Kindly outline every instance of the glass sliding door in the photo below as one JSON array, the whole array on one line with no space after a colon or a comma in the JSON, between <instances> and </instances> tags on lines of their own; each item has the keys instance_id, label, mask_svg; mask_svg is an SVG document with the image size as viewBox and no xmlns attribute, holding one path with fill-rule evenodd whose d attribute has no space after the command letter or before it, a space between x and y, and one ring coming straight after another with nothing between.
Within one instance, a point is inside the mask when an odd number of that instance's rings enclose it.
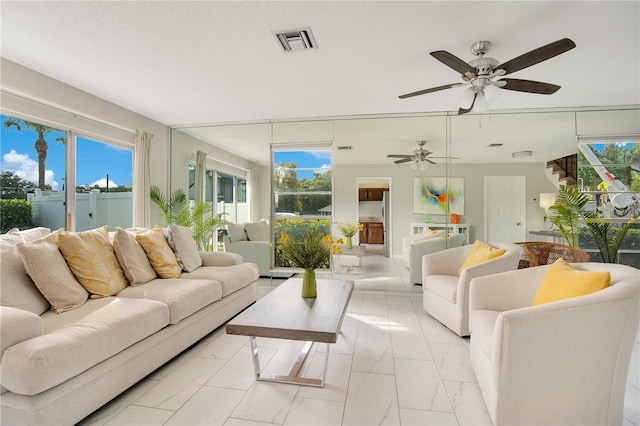
<instances>
[{"instance_id":1,"label":"glass sliding door","mask_svg":"<svg viewBox=\"0 0 640 426\"><path fill-rule=\"evenodd\" d=\"M0 116L2 123L1 145L0 149L1 159L1 193L2 201L0 215L2 219L2 228L0 232L4 233L15 227L22 229L39 226L57 229L66 227L66 157L67 133L59 129L9 116Z\"/></svg>"},{"instance_id":2,"label":"glass sliding door","mask_svg":"<svg viewBox=\"0 0 640 426\"><path fill-rule=\"evenodd\" d=\"M127 228L132 226L132 210L133 206L132 185L133 150L123 148L82 137L76 137L75 195L75 231L81 231L91 229L105 225L109 225L109 230L115 230L116 226Z\"/></svg>"}]
</instances>

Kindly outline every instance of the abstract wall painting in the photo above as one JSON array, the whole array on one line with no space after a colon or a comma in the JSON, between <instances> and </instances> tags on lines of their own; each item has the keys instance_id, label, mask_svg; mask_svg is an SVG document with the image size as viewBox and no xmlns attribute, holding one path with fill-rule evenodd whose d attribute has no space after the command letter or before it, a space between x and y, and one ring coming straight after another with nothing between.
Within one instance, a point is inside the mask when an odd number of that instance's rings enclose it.
<instances>
[{"instance_id":1,"label":"abstract wall painting","mask_svg":"<svg viewBox=\"0 0 640 426\"><path fill-rule=\"evenodd\" d=\"M448 214L455 213L460 215L464 214L464 178L453 178L449 179L442 177L414 177L414 186L413 190L414 204L413 213L418 214ZM447 189L447 182L449 182L449 186Z\"/></svg>"}]
</instances>

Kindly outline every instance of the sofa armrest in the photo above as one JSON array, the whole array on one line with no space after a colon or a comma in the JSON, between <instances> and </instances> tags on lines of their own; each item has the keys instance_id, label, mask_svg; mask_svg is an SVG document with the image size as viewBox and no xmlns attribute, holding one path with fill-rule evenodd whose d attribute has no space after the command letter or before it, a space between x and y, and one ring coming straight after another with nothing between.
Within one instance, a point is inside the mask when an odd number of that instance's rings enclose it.
<instances>
[{"instance_id":1,"label":"sofa armrest","mask_svg":"<svg viewBox=\"0 0 640 426\"><path fill-rule=\"evenodd\" d=\"M243 258L239 255L234 253L224 252L199 252L201 258L203 262L203 266L229 266L243 263Z\"/></svg>"},{"instance_id":2,"label":"sofa armrest","mask_svg":"<svg viewBox=\"0 0 640 426\"><path fill-rule=\"evenodd\" d=\"M0 324L2 332L0 334L0 358L6 349L16 344L44 334L44 325L41 317L31 312L16 308L0 306Z\"/></svg>"}]
</instances>

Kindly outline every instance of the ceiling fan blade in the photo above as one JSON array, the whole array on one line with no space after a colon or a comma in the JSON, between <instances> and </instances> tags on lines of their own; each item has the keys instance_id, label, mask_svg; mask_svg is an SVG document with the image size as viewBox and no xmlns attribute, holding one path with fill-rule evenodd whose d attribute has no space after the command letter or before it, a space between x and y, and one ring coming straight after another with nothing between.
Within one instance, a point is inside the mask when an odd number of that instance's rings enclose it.
<instances>
[{"instance_id":1,"label":"ceiling fan blade","mask_svg":"<svg viewBox=\"0 0 640 426\"><path fill-rule=\"evenodd\" d=\"M560 86L548 83L527 80L513 79L506 78L504 79L498 80L507 83L501 89L516 91L540 94L544 94L549 95L554 93L562 87Z\"/></svg>"},{"instance_id":2,"label":"ceiling fan blade","mask_svg":"<svg viewBox=\"0 0 640 426\"><path fill-rule=\"evenodd\" d=\"M397 154L390 154L386 156L389 158L413 158L414 156L413 154L409 155Z\"/></svg>"},{"instance_id":3,"label":"ceiling fan blade","mask_svg":"<svg viewBox=\"0 0 640 426\"><path fill-rule=\"evenodd\" d=\"M412 158L407 158L399 160L394 161L395 164L400 164L414 161L414 160L413 156Z\"/></svg>"},{"instance_id":4,"label":"ceiling fan blade","mask_svg":"<svg viewBox=\"0 0 640 426\"><path fill-rule=\"evenodd\" d=\"M453 69L464 75L470 72L471 74L475 75L475 68L466 62L446 51L442 50L438 51L430 52L430 55L444 64Z\"/></svg>"},{"instance_id":5,"label":"ceiling fan blade","mask_svg":"<svg viewBox=\"0 0 640 426\"><path fill-rule=\"evenodd\" d=\"M503 69L506 75L523 69L549 59L563 53L576 47L576 45L572 40L565 38L533 50L495 67L494 69Z\"/></svg>"},{"instance_id":6,"label":"ceiling fan blade","mask_svg":"<svg viewBox=\"0 0 640 426\"><path fill-rule=\"evenodd\" d=\"M426 161L434 165L436 165L438 164L433 161L427 158L425 158L424 161Z\"/></svg>"},{"instance_id":7,"label":"ceiling fan blade","mask_svg":"<svg viewBox=\"0 0 640 426\"><path fill-rule=\"evenodd\" d=\"M475 93L473 99L473 100L469 108L467 109L463 108L459 108L458 113L458 115L462 115L467 113L471 111L473 108L478 95L479 94Z\"/></svg>"},{"instance_id":8,"label":"ceiling fan blade","mask_svg":"<svg viewBox=\"0 0 640 426\"><path fill-rule=\"evenodd\" d=\"M441 86L431 88L414 92L405 94L399 96L400 99L403 99L411 97L425 94L443 90L460 86L464 85L464 83L455 83L453 84L449 84Z\"/></svg>"}]
</instances>

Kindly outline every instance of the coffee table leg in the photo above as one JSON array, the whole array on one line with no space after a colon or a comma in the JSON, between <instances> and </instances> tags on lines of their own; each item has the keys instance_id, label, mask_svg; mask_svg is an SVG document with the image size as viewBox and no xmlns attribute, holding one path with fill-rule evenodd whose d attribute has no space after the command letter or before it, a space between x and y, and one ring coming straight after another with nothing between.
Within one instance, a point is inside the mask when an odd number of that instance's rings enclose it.
<instances>
[{"instance_id":1,"label":"coffee table leg","mask_svg":"<svg viewBox=\"0 0 640 426\"><path fill-rule=\"evenodd\" d=\"M326 348L322 375L322 379L316 379L297 376L305 360L308 355L313 342L306 342L291 370L288 375L261 375L256 337L252 336L250 338L254 370L256 376L256 380L309 386L320 387L324 387L328 363L330 348L329 343L326 343Z\"/></svg>"}]
</instances>

